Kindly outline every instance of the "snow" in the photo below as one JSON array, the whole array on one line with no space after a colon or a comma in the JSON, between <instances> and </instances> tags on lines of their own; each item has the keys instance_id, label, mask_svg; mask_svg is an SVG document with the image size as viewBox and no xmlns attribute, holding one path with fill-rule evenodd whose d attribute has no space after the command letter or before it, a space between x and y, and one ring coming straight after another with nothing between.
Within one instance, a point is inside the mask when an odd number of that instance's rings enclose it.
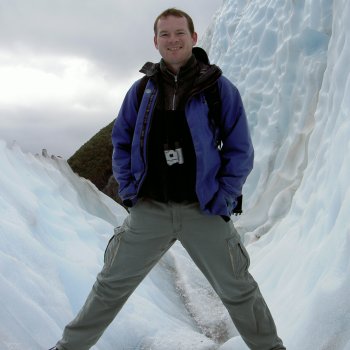
<instances>
[{"instance_id":1,"label":"snow","mask_svg":"<svg viewBox=\"0 0 350 350\"><path fill-rule=\"evenodd\" d=\"M244 188L245 214L234 221L251 255L251 272L258 282L277 324L279 333L289 350L350 350L350 253L350 175L350 99L350 27L347 19L350 13L350 3L345 0L307 0L303 1L275 0L224 0L201 43L208 51L212 62L217 63L240 90L246 107L256 152L255 167ZM65 325L81 307L103 262L103 252L114 227L121 224L126 214L123 208L101 193L90 182L75 175L63 159L23 153L18 145L8 145L0 141L0 350L32 349L48 349L58 340ZM207 282L180 245L175 244L137 289L94 349L98 350L135 349L167 350L198 349L242 350L247 349L231 323L227 313Z\"/></svg>"}]
</instances>

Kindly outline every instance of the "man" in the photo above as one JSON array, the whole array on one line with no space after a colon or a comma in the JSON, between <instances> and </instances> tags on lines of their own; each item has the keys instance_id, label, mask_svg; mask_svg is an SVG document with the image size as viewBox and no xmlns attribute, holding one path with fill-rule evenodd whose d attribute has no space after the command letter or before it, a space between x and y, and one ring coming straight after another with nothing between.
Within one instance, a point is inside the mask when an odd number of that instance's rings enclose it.
<instances>
[{"instance_id":1,"label":"man","mask_svg":"<svg viewBox=\"0 0 350 350\"><path fill-rule=\"evenodd\" d=\"M179 240L218 294L228 311L236 327L250 349L259 350L286 349L277 334L275 324L256 283L248 271L249 257L230 219L243 185L253 166L253 151L245 114L239 92L222 74L218 67L198 62L192 53L192 47L198 42L192 20L186 13L175 9L168 9L158 16L154 25L154 43L162 58L159 64L147 63L141 70L148 78L141 103L138 98L139 80L132 86L126 96L114 126L112 137L114 147L113 160L113 172L119 184L119 192L124 204L130 207L130 213L121 227L117 228L106 249L104 265L83 308L74 320L66 326L62 338L55 347L60 350L86 350L94 345L137 286L175 241ZM215 126L208 116L209 109L204 90L217 84L221 102L220 128L221 148L215 140Z\"/></svg>"}]
</instances>

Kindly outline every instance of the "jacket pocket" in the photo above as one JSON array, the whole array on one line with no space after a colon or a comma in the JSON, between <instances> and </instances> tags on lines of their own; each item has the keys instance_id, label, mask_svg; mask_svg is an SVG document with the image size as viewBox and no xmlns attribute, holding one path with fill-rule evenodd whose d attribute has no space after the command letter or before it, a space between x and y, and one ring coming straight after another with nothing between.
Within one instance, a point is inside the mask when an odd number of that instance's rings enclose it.
<instances>
[{"instance_id":1,"label":"jacket pocket","mask_svg":"<svg viewBox=\"0 0 350 350\"><path fill-rule=\"evenodd\" d=\"M228 247L231 260L231 262L233 269L234 276L238 278L244 277L248 271L248 269L250 265L250 260L248 252L239 238L240 237L233 237L228 240Z\"/></svg>"},{"instance_id":2,"label":"jacket pocket","mask_svg":"<svg viewBox=\"0 0 350 350\"><path fill-rule=\"evenodd\" d=\"M105 250L104 257L104 266L103 271L108 271L111 267L113 264L118 252L120 244L122 233L124 232L124 228L121 226L114 228L114 233L113 235L110 239Z\"/></svg>"}]
</instances>

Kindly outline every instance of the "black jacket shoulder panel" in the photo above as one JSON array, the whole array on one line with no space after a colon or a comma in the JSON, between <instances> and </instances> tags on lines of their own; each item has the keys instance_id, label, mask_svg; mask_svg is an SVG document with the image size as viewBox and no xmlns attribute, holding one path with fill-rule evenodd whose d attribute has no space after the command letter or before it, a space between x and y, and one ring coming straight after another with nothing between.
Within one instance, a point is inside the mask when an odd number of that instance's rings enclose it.
<instances>
[{"instance_id":1,"label":"black jacket shoulder panel","mask_svg":"<svg viewBox=\"0 0 350 350\"><path fill-rule=\"evenodd\" d=\"M146 62L143 67L139 70L139 72L144 73L146 76L151 77L155 76L159 71L159 68L160 64L158 63Z\"/></svg>"}]
</instances>

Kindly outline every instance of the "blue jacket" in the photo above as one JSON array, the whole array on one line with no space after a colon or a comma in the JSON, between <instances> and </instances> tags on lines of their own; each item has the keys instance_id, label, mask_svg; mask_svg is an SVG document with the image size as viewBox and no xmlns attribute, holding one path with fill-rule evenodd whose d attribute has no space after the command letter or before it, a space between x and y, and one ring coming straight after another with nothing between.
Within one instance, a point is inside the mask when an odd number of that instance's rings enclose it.
<instances>
[{"instance_id":1,"label":"blue jacket","mask_svg":"<svg viewBox=\"0 0 350 350\"><path fill-rule=\"evenodd\" d=\"M208 117L208 106L203 92L199 92L189 99L185 107L185 112L192 138L196 155L196 192L202 213L214 215L230 216L236 204L236 199L241 193L243 185L253 166L254 153L245 113L240 95L236 87L226 77L222 76L218 78L218 86L221 97L221 127L220 134L222 141L222 149L218 149L212 127ZM112 162L113 173L119 185L119 194L122 200L132 205L136 203L140 189L147 171L147 142L153 110L158 93L158 89L153 80L149 78L140 106L138 106L137 95L137 87L140 81L136 81L128 91L115 122L112 134L113 151Z\"/></svg>"}]
</instances>

